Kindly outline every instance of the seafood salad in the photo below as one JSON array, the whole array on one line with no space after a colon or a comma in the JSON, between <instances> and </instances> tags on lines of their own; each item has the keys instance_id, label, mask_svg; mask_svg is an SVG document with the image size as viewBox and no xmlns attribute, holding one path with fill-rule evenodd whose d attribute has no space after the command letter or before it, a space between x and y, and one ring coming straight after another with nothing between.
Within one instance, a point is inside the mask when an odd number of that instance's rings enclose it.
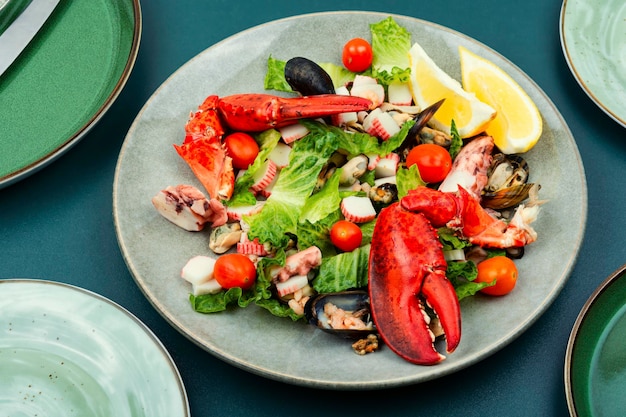
<instances>
[{"instance_id":1,"label":"seafood salad","mask_svg":"<svg viewBox=\"0 0 626 417\"><path fill-rule=\"evenodd\" d=\"M481 263L494 258L510 260L524 255L524 247L538 238L531 224L540 213L539 184L529 183L529 168L520 154L503 154L484 130L473 132L458 128L452 118L444 127L436 120L438 113L454 96L421 106L415 99L415 85L405 57L414 46L410 34L390 18L371 25L371 49L354 48L342 65L314 62L304 57L290 57L286 60L268 57L264 87L275 94L240 94L224 97L208 96L190 116L182 143L173 145L200 183L168 185L151 199L156 210L173 224L195 233L207 233L206 253L192 254L186 265L181 265L181 276L190 283L191 308L201 313L217 313L232 307L260 306L274 315L313 324L323 330L355 340L353 349L361 355L378 349L380 340L398 355L414 364L433 365L445 358L434 346L435 337L445 338L448 354L454 351L461 339L461 299L500 286L500 278L479 279ZM484 104L489 122L496 111Z\"/></svg>"}]
</instances>

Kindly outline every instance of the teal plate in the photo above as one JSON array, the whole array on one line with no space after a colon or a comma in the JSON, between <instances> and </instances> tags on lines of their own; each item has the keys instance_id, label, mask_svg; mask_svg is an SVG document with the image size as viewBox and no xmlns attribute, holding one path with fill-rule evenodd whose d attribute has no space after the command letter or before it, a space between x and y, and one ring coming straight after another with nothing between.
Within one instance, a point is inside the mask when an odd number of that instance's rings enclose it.
<instances>
[{"instance_id":1,"label":"teal plate","mask_svg":"<svg viewBox=\"0 0 626 417\"><path fill-rule=\"evenodd\" d=\"M133 315L110 300L81 288L49 281L22 279L0 280L0 408L3 416L31 416L152 417L156 416L181 417L190 415L186 392L178 371L167 351L153 333Z\"/></svg>"},{"instance_id":2,"label":"teal plate","mask_svg":"<svg viewBox=\"0 0 626 417\"><path fill-rule=\"evenodd\" d=\"M622 126L626 127L626 4L623 0L564 0L561 8L560 25L560 35L563 52L573 75L586 94L608 115Z\"/></svg>"},{"instance_id":3,"label":"teal plate","mask_svg":"<svg viewBox=\"0 0 626 417\"><path fill-rule=\"evenodd\" d=\"M591 416L620 417L625 415L626 411L626 340L626 264L610 276L597 288L584 305L574 325L567 347L565 365L565 382L568 405L571 415L581 417Z\"/></svg>"},{"instance_id":4,"label":"teal plate","mask_svg":"<svg viewBox=\"0 0 626 417\"><path fill-rule=\"evenodd\" d=\"M37 171L58 158L85 136L110 107L118 96L129 77L138 52L141 30L141 16L139 0L91 0L87 1L61 1L40 31L17 59L0 78L0 184L0 188L11 184Z\"/></svg>"}]
</instances>

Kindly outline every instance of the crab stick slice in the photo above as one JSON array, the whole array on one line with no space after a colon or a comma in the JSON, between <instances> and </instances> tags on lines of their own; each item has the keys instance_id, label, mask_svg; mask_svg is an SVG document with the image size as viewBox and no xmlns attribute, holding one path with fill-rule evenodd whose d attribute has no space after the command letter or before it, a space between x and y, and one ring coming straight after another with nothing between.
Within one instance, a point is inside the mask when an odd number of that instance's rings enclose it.
<instances>
[{"instance_id":1,"label":"crab stick slice","mask_svg":"<svg viewBox=\"0 0 626 417\"><path fill-rule=\"evenodd\" d=\"M376 216L376 212L371 201L368 197L354 196L350 196L343 199L342 200L340 205L341 211L346 220L356 223L364 223L373 220Z\"/></svg>"},{"instance_id":2,"label":"crab stick slice","mask_svg":"<svg viewBox=\"0 0 626 417\"><path fill-rule=\"evenodd\" d=\"M307 135L310 131L305 126L299 123L294 124L285 126L278 129L284 142L287 144L290 144L295 141Z\"/></svg>"},{"instance_id":3,"label":"crab stick slice","mask_svg":"<svg viewBox=\"0 0 626 417\"><path fill-rule=\"evenodd\" d=\"M356 111L351 112L347 112L336 115L331 116L332 121L333 125L338 126L344 126L352 123L356 123L358 120L358 116ZM349 96L350 93L346 86L340 86L335 89L335 94Z\"/></svg>"},{"instance_id":4,"label":"crab stick slice","mask_svg":"<svg viewBox=\"0 0 626 417\"><path fill-rule=\"evenodd\" d=\"M268 156L268 159L272 160L276 165L279 170L285 167L289 164L289 159L292 148L284 142L278 142L274 148Z\"/></svg>"},{"instance_id":5,"label":"crab stick slice","mask_svg":"<svg viewBox=\"0 0 626 417\"><path fill-rule=\"evenodd\" d=\"M400 128L397 123L389 113L384 112L377 108L372 111L365 119L363 122L363 127L369 134L381 138L382 140L386 140L400 131Z\"/></svg>"},{"instance_id":6,"label":"crab stick slice","mask_svg":"<svg viewBox=\"0 0 626 417\"><path fill-rule=\"evenodd\" d=\"M370 171L376 170L375 169L381 158L378 154L372 153L370 154L365 154L368 158L368 165L367 169Z\"/></svg>"},{"instance_id":7,"label":"crab stick slice","mask_svg":"<svg viewBox=\"0 0 626 417\"><path fill-rule=\"evenodd\" d=\"M273 179L277 172L277 166L271 159L267 159L259 169L253 174L253 178L254 182L250 189L254 192L258 192L262 190L271 183Z\"/></svg>"},{"instance_id":8,"label":"crab stick slice","mask_svg":"<svg viewBox=\"0 0 626 417\"><path fill-rule=\"evenodd\" d=\"M283 282L278 282L276 285L277 292L280 297L293 293L300 289L304 288L308 283L308 279L306 275L295 275Z\"/></svg>"},{"instance_id":9,"label":"crab stick slice","mask_svg":"<svg viewBox=\"0 0 626 417\"><path fill-rule=\"evenodd\" d=\"M386 156L382 158L378 162L375 167L375 178L382 178L396 175L398 165L400 161L399 155L395 153L391 153Z\"/></svg>"},{"instance_id":10,"label":"crab stick slice","mask_svg":"<svg viewBox=\"0 0 626 417\"><path fill-rule=\"evenodd\" d=\"M227 207L227 216L230 221L237 221L242 220L243 216L256 214L261 211L266 201L257 201L257 203L253 205L249 205L232 207Z\"/></svg>"},{"instance_id":11,"label":"crab stick slice","mask_svg":"<svg viewBox=\"0 0 626 417\"><path fill-rule=\"evenodd\" d=\"M395 82L388 85L388 102L395 105L400 106L410 106L412 103L412 96L410 88L408 83L403 83Z\"/></svg>"},{"instance_id":12,"label":"crab stick slice","mask_svg":"<svg viewBox=\"0 0 626 417\"><path fill-rule=\"evenodd\" d=\"M237 243L237 252L245 255L249 255L266 256L269 254L264 245L256 238L252 241L248 239L247 234L243 233L240 242Z\"/></svg>"},{"instance_id":13,"label":"crab stick slice","mask_svg":"<svg viewBox=\"0 0 626 417\"><path fill-rule=\"evenodd\" d=\"M368 99L372 101L371 108L378 108L384 101L385 97L385 93L383 85L379 84L362 84L360 85L354 85L350 91L351 96L355 97L359 97Z\"/></svg>"}]
</instances>

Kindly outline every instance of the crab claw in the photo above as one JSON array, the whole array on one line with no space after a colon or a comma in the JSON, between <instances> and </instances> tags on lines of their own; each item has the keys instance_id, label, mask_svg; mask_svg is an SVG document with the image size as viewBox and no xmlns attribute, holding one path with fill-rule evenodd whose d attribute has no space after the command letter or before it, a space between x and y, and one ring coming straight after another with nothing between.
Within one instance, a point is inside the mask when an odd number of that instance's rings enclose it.
<instances>
[{"instance_id":1,"label":"crab claw","mask_svg":"<svg viewBox=\"0 0 626 417\"><path fill-rule=\"evenodd\" d=\"M329 94L301 97L286 98L265 94L238 94L221 98L217 104L218 111L224 122L233 130L252 132L256 132L296 123L299 119L323 117L348 112L365 110L370 109L371 100L357 97Z\"/></svg>"},{"instance_id":2,"label":"crab claw","mask_svg":"<svg viewBox=\"0 0 626 417\"><path fill-rule=\"evenodd\" d=\"M436 231L424 214L408 212L397 202L381 211L373 233L369 262L369 287L372 316L381 338L390 349L409 362L422 365L434 365L445 358L433 346L434 337L428 326L426 315L422 308L424 302L428 303L439 318L446 335L448 352L452 352L458 345L461 337L461 320L459 302L453 287L444 275L447 267Z\"/></svg>"}]
</instances>

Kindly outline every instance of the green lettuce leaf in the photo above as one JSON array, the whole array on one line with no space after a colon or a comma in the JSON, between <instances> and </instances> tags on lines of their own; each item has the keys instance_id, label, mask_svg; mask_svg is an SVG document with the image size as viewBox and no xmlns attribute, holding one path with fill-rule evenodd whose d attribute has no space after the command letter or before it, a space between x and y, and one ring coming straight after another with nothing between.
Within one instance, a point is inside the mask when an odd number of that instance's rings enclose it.
<instances>
[{"instance_id":1,"label":"green lettuce leaf","mask_svg":"<svg viewBox=\"0 0 626 417\"><path fill-rule=\"evenodd\" d=\"M366 245L358 248L353 251L342 253L332 257L324 258L320 267L318 275L312 282L313 288L320 293L326 293L366 287L368 282L368 265L370 245Z\"/></svg>"},{"instance_id":2,"label":"green lettuce leaf","mask_svg":"<svg viewBox=\"0 0 626 417\"><path fill-rule=\"evenodd\" d=\"M398 198L401 198L407 195L409 190L415 189L419 186L423 186L427 184L421 179L416 163L408 168L400 168L396 173L396 183L398 191Z\"/></svg>"},{"instance_id":3,"label":"green lettuce leaf","mask_svg":"<svg viewBox=\"0 0 626 417\"><path fill-rule=\"evenodd\" d=\"M372 38L372 47L374 55L372 65L372 73L383 84L388 85L394 82L405 83L409 81L410 73L408 53L411 47L411 34L404 28L397 24L391 16L379 22L370 25L370 29Z\"/></svg>"},{"instance_id":4,"label":"green lettuce leaf","mask_svg":"<svg viewBox=\"0 0 626 417\"><path fill-rule=\"evenodd\" d=\"M323 132L312 132L294 143L290 156L289 165L282 169L275 185L261 212L251 216L244 216L244 220L251 227L248 234L251 239L258 237L260 242L268 242L275 247L284 247L287 243L290 235L296 234L301 212L312 192L316 184L319 173L337 147L337 137L330 131Z\"/></svg>"},{"instance_id":5,"label":"green lettuce leaf","mask_svg":"<svg viewBox=\"0 0 626 417\"><path fill-rule=\"evenodd\" d=\"M287 82L284 75L284 70L286 61L278 60L270 56L267 61L267 70L264 81L264 88L267 90L273 90L285 92L292 92L291 86Z\"/></svg>"}]
</instances>

